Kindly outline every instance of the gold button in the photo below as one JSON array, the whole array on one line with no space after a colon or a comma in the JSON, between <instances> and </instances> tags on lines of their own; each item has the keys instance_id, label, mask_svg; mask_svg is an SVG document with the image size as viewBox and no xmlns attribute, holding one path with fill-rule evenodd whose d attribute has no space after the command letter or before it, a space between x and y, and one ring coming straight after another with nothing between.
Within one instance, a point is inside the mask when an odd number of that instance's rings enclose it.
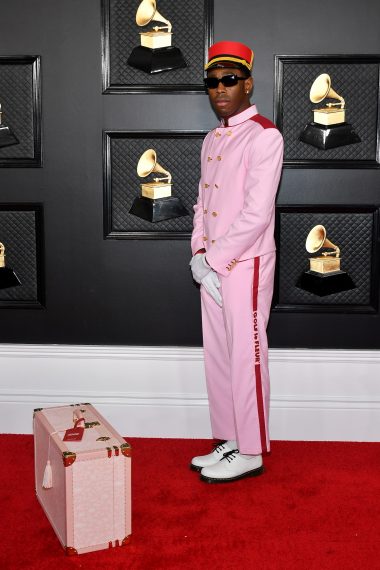
<instances>
[{"instance_id":1,"label":"gold button","mask_svg":"<svg viewBox=\"0 0 380 570\"><path fill-rule=\"evenodd\" d=\"M215 134L215 137L220 137L221 135L221 133L217 131Z\"/></svg>"},{"instance_id":2,"label":"gold button","mask_svg":"<svg viewBox=\"0 0 380 570\"><path fill-rule=\"evenodd\" d=\"M207 236L203 236L203 241L207 241L208 237L207 239Z\"/></svg>"},{"instance_id":3,"label":"gold button","mask_svg":"<svg viewBox=\"0 0 380 570\"><path fill-rule=\"evenodd\" d=\"M204 186L205 189L209 188L209 184L205 183Z\"/></svg>"},{"instance_id":4,"label":"gold button","mask_svg":"<svg viewBox=\"0 0 380 570\"><path fill-rule=\"evenodd\" d=\"M216 240L211 240L211 243L214 244Z\"/></svg>"},{"instance_id":5,"label":"gold button","mask_svg":"<svg viewBox=\"0 0 380 570\"><path fill-rule=\"evenodd\" d=\"M208 156L208 160L207 158L208 161L212 161L212 157Z\"/></svg>"},{"instance_id":6,"label":"gold button","mask_svg":"<svg viewBox=\"0 0 380 570\"><path fill-rule=\"evenodd\" d=\"M215 185L215 188L218 189L219 189L219 187L216 183Z\"/></svg>"},{"instance_id":7,"label":"gold button","mask_svg":"<svg viewBox=\"0 0 380 570\"><path fill-rule=\"evenodd\" d=\"M222 157L221 156L217 156L217 160L220 161L222 160Z\"/></svg>"},{"instance_id":8,"label":"gold button","mask_svg":"<svg viewBox=\"0 0 380 570\"><path fill-rule=\"evenodd\" d=\"M232 131L227 131L226 135L229 136L233 135L232 134Z\"/></svg>"},{"instance_id":9,"label":"gold button","mask_svg":"<svg viewBox=\"0 0 380 570\"><path fill-rule=\"evenodd\" d=\"M216 217L218 215L216 211L213 211L212 214L213 217Z\"/></svg>"},{"instance_id":10,"label":"gold button","mask_svg":"<svg viewBox=\"0 0 380 570\"><path fill-rule=\"evenodd\" d=\"M204 209L204 214L207 214L208 210L206 209Z\"/></svg>"}]
</instances>

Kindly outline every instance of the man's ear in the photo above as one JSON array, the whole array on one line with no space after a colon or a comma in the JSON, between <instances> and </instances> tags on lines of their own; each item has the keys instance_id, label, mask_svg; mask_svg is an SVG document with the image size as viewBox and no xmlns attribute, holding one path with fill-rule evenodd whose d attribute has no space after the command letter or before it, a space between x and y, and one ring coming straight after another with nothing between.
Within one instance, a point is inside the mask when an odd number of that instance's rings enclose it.
<instances>
[{"instance_id":1,"label":"man's ear","mask_svg":"<svg viewBox=\"0 0 380 570\"><path fill-rule=\"evenodd\" d=\"M254 82L253 81L253 77L248 77L245 81L245 91L249 94L251 94L253 90L253 86Z\"/></svg>"}]
</instances>

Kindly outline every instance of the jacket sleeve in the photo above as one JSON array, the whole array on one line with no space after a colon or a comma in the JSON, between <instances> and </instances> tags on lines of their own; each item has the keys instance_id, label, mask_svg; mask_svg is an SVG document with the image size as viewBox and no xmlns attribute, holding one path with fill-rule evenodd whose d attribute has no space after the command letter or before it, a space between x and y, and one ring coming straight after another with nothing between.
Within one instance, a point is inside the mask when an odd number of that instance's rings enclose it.
<instances>
[{"instance_id":1,"label":"jacket sleeve","mask_svg":"<svg viewBox=\"0 0 380 570\"><path fill-rule=\"evenodd\" d=\"M254 245L258 238L263 235L272 218L274 209L277 190L281 174L283 154L283 139L277 128L264 129L252 143L248 152L246 160L247 173L244 191L245 197L243 207L225 234L219 238L207 251L206 258L210 266L219 273L226 276L230 273L228 266L232 260L238 260L245 251Z\"/></svg>"},{"instance_id":2,"label":"jacket sleeve","mask_svg":"<svg viewBox=\"0 0 380 570\"><path fill-rule=\"evenodd\" d=\"M202 189L201 182L199 182L199 187L198 198L196 203L193 208L194 210L193 226L193 230L191 238L191 244L192 256L200 249L204 248L203 235L204 235L203 222L204 216L203 212L203 208Z\"/></svg>"},{"instance_id":3,"label":"jacket sleeve","mask_svg":"<svg viewBox=\"0 0 380 570\"><path fill-rule=\"evenodd\" d=\"M199 250L204 248L205 246L203 239L204 233L203 193L202 186L202 173L201 178L199 183L198 196L197 201L193 208L194 212L193 225L193 230L191 238L191 244L192 256ZM201 166L203 172L203 167L204 157L207 152L206 149L211 133L208 133L205 138L202 145L201 156Z\"/></svg>"}]
</instances>

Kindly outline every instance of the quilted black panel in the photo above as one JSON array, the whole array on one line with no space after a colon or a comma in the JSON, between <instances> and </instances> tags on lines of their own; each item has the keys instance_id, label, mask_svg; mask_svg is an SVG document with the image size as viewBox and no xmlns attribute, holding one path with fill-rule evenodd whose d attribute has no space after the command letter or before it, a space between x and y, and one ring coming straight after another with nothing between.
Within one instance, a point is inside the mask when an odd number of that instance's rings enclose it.
<instances>
[{"instance_id":1,"label":"quilted black panel","mask_svg":"<svg viewBox=\"0 0 380 570\"><path fill-rule=\"evenodd\" d=\"M41 157L40 138L39 131L41 126L36 124L40 119L38 105L35 95L35 91L40 88L38 78L33 78L33 73L38 67L37 62L39 58L31 57L22 58L2 57L0 61L0 102L2 106L2 123L8 126L19 141L19 144L0 148L0 166L18 166L17 161L24 159L32 166L39 166ZM22 164L19 166L28 166L28 164Z\"/></svg>"},{"instance_id":2,"label":"quilted black panel","mask_svg":"<svg viewBox=\"0 0 380 570\"><path fill-rule=\"evenodd\" d=\"M112 217L111 232L164 232L169 238L171 233L191 233L192 229L193 207L197 199L200 174L200 153L204 135L200 135L196 138L189 137L184 134L174 138L166 136L152 136L148 138L135 138L128 136L111 138L110 151L110 184L106 191L110 198ZM172 195L178 197L189 212L188 216L180 217L160 222L152 223L130 214L129 211L135 198L141 195L140 183L153 179L153 175L143 178L138 177L136 170L138 161L143 152L149 148L153 148L157 154L157 159L160 165L172 174Z\"/></svg>"},{"instance_id":3,"label":"quilted black panel","mask_svg":"<svg viewBox=\"0 0 380 570\"><path fill-rule=\"evenodd\" d=\"M328 57L324 63L284 63L282 93L283 99L282 116L283 124L282 131L284 136L285 146L284 156L286 160L376 160L378 91L379 67L377 63L329 63ZM321 150L303 142L299 141L299 135L305 125L313 120L312 109L323 106L322 104L316 105L311 103L309 97L310 87L320 73L328 73L331 77L333 89L345 99L346 105L346 122L351 123L363 142L326 150Z\"/></svg>"},{"instance_id":4,"label":"quilted black panel","mask_svg":"<svg viewBox=\"0 0 380 570\"><path fill-rule=\"evenodd\" d=\"M110 86L133 85L140 85L144 84L153 85L170 85L203 84L203 70L205 55L205 45L207 41L205 23L205 13L204 0L193 0L189 2L180 2L173 0L158 0L157 8L161 15L171 22L173 27L172 45L180 49L188 65L186 68L149 75L128 65L127 61L134 47L140 45L140 32L149 30L156 24L151 23L144 27L139 27L135 20L136 12L141 0L109 0L109 42L110 64Z\"/></svg>"},{"instance_id":5,"label":"quilted black panel","mask_svg":"<svg viewBox=\"0 0 380 570\"><path fill-rule=\"evenodd\" d=\"M0 307L10 304L17 306L18 302L35 304L39 302L38 277L39 266L37 248L36 225L36 211L23 210L0 210L0 241L4 244L6 257L5 262L6 266L13 269L21 282L20 286L13 287L6 289L0 289Z\"/></svg>"},{"instance_id":6,"label":"quilted black panel","mask_svg":"<svg viewBox=\"0 0 380 570\"><path fill-rule=\"evenodd\" d=\"M280 245L278 253L279 261L279 287L278 304L283 305L306 305L310 304L327 305L370 305L371 300L372 264L372 250L374 219L373 213L347 213L281 212L279 228L280 236ZM302 272L309 269L309 256L305 248L306 238L310 230L317 224L325 225L328 239L341 249L341 269L349 274L356 285L355 289L321 297L300 289L295 286L298 279Z\"/></svg>"}]
</instances>

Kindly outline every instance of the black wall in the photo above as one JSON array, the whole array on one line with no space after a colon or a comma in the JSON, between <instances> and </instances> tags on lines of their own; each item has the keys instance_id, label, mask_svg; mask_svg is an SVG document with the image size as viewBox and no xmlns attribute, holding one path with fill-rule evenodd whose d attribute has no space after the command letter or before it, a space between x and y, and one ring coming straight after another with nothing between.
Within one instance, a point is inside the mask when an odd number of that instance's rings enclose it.
<instances>
[{"instance_id":1,"label":"black wall","mask_svg":"<svg viewBox=\"0 0 380 570\"><path fill-rule=\"evenodd\" d=\"M188 240L103 240L102 130L187 129L200 130L213 128L216 120L204 94L162 95L102 95L101 66L101 13L99 0L14 0L1 3L0 55L34 54L42 57L43 167L34 169L0 168L0 202L40 202L44 203L46 308L41 310L0 309L0 342L45 343L181 345L201 345L199 294L190 277L188 266L190 250ZM379 18L380 8L379 0L365 0L359 4L354 0L321 1L314 5L301 0L269 0L265 2L248 0L215 0L215 41L226 39L240 40L252 46L256 55L254 101L263 115L273 118L274 54L380 54ZM269 328L270 346L277 347L380 348L380 315L273 313ZM278 204L380 204L380 170L284 169Z\"/></svg>"}]
</instances>

